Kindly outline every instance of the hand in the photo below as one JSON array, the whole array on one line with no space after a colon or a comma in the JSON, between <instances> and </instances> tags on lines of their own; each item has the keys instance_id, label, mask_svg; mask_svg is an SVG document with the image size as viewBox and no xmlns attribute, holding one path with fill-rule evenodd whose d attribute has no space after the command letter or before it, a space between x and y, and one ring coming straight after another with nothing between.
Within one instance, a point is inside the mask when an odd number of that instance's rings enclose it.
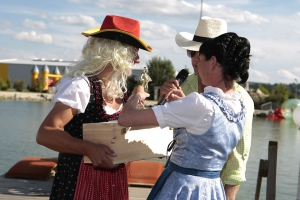
<instances>
[{"instance_id":1,"label":"hand","mask_svg":"<svg viewBox=\"0 0 300 200\"><path fill-rule=\"evenodd\" d=\"M160 95L161 97L166 94L170 92L173 89L178 89L180 88L179 85L178 81L174 78L171 79L165 82L164 83L161 87L160 90Z\"/></svg>"},{"instance_id":2,"label":"hand","mask_svg":"<svg viewBox=\"0 0 300 200\"><path fill-rule=\"evenodd\" d=\"M99 169L103 168L110 169L118 167L118 165L113 164L113 163L109 158L109 156L115 157L118 155L107 146L101 144L91 143L91 145L89 145L89 147L87 155L91 161L93 165L94 169Z\"/></svg>"},{"instance_id":3,"label":"hand","mask_svg":"<svg viewBox=\"0 0 300 200\"><path fill-rule=\"evenodd\" d=\"M184 97L185 97L185 95L181 89L181 88L177 89L173 89L167 93L165 97L167 101L168 102L169 102L180 99Z\"/></svg>"},{"instance_id":4,"label":"hand","mask_svg":"<svg viewBox=\"0 0 300 200\"><path fill-rule=\"evenodd\" d=\"M142 104L144 103L146 98L150 96L150 94L145 92L143 87L141 85L137 85L139 86L136 86L132 92L132 94L139 94L141 95L141 99L140 100Z\"/></svg>"}]
</instances>

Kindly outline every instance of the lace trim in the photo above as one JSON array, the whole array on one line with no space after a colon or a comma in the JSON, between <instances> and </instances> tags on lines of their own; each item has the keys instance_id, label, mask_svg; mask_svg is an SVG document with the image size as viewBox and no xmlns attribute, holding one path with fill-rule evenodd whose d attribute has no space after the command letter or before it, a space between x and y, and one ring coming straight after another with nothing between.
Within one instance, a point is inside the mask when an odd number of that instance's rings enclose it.
<instances>
[{"instance_id":1,"label":"lace trim","mask_svg":"<svg viewBox=\"0 0 300 200\"><path fill-rule=\"evenodd\" d=\"M246 114L246 109L244 105L240 99L239 99L241 106L242 109L241 110L239 113L232 113L234 112L230 109L228 107L224 101L215 93L211 92L206 92L208 93L203 93L203 96L206 98L211 100L215 102L227 119L231 122L238 122L244 119Z\"/></svg>"}]
</instances>

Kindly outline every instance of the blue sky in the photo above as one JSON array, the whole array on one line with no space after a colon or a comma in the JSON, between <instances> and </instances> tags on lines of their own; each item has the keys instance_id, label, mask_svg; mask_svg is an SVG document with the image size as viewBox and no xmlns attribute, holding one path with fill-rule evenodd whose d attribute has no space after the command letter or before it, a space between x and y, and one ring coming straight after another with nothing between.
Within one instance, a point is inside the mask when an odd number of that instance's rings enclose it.
<instances>
[{"instance_id":1,"label":"blue sky","mask_svg":"<svg viewBox=\"0 0 300 200\"><path fill-rule=\"evenodd\" d=\"M3 0L0 4L0 60L8 59L31 60L35 58L56 59L62 59L68 61L80 59L81 49L87 39L81 35L81 31L100 25L107 14L115 14L137 19L141 22L141 36L154 50L153 54L140 49L141 63L135 68L143 68L148 60L155 56L171 60L175 68L179 71L186 66L192 71L190 60L186 55L185 51L176 45L174 38L177 33L183 31L194 33L200 17L201 0L190 0L186 1L170 0L58 0L47 1L43 0ZM228 31L235 32L239 35L248 38L251 44L251 51L252 55L249 81L254 82L273 83L295 83L295 79L300 83L300 0L288 0L284 1L272 0L213 0L209 1L203 0L202 16L207 16L225 19L228 24Z\"/></svg>"}]
</instances>

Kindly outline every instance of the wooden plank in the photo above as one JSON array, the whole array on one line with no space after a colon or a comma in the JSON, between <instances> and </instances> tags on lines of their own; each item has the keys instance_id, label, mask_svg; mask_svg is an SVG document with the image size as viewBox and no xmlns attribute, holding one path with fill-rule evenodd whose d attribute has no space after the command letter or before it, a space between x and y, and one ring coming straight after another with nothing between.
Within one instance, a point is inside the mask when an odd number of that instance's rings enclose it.
<instances>
[{"instance_id":1,"label":"wooden plank","mask_svg":"<svg viewBox=\"0 0 300 200\"><path fill-rule=\"evenodd\" d=\"M20 179L6 178L2 175L0 178L0 199L30 199L34 198L35 199L49 199L50 191L52 185L53 179L54 178L51 178L47 181L41 181L29 179ZM46 198L41 198L44 197Z\"/></svg>"},{"instance_id":2,"label":"wooden plank","mask_svg":"<svg viewBox=\"0 0 300 200\"><path fill-rule=\"evenodd\" d=\"M34 200L48 200L49 198L49 196L40 197L38 196L33 196L35 197L31 196L15 195L10 195L0 194L0 199L3 200L29 200L33 199Z\"/></svg>"},{"instance_id":3,"label":"wooden plank","mask_svg":"<svg viewBox=\"0 0 300 200\"><path fill-rule=\"evenodd\" d=\"M49 199L50 192L53 180L53 178L51 178L47 181L41 181L29 179L15 179L5 178L4 176L0 176L0 199L3 200L44 200ZM151 187L131 187L133 186L129 187L129 195L130 199L137 200L143 200L147 197L151 190Z\"/></svg>"},{"instance_id":4,"label":"wooden plank","mask_svg":"<svg viewBox=\"0 0 300 200\"><path fill-rule=\"evenodd\" d=\"M151 187L131 187L133 186L129 187L129 199L132 200L145 200L148 196L151 190Z\"/></svg>"},{"instance_id":5,"label":"wooden plank","mask_svg":"<svg viewBox=\"0 0 300 200\"><path fill-rule=\"evenodd\" d=\"M125 128L118 125L116 120L109 122L95 123L83 124L83 139L86 140L101 144L104 144L108 146L119 155L116 157L110 157L114 164L130 162L130 161L143 160L145 159L162 157L166 156L167 148L168 144L173 140L173 131L168 127L162 129L159 127L139 127ZM85 163L92 163L86 155L84 158Z\"/></svg>"}]
</instances>

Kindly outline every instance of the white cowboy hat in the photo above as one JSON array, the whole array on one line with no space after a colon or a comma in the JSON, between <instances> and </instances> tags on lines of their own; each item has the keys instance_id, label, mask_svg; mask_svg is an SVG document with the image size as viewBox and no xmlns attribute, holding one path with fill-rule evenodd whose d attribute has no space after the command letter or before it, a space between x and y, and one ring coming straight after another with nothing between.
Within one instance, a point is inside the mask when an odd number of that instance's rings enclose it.
<instances>
[{"instance_id":1,"label":"white cowboy hat","mask_svg":"<svg viewBox=\"0 0 300 200\"><path fill-rule=\"evenodd\" d=\"M177 34L175 38L176 44L180 47L190 50L195 51L199 51L199 49L202 43L207 39L216 37L222 34L227 32L227 24L225 20L217 18L212 18L205 16L203 16L199 22L199 23L194 35L190 33L186 32L181 32Z\"/></svg>"}]
</instances>

